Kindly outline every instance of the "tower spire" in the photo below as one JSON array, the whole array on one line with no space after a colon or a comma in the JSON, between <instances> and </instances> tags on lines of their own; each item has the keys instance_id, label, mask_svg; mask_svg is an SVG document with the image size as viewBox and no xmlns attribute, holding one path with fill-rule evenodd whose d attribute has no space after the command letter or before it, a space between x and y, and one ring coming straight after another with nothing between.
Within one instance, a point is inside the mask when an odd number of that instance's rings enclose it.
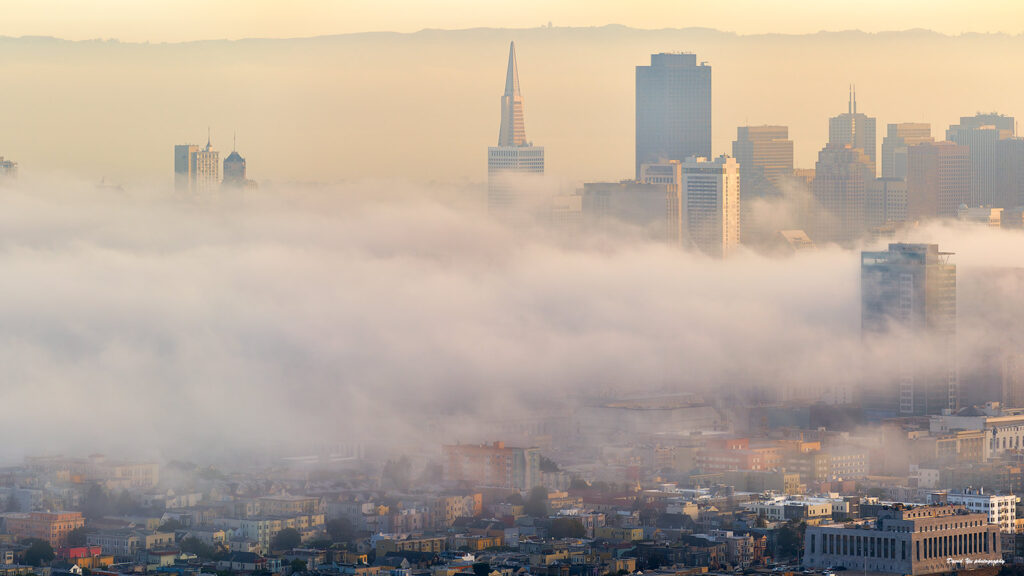
<instances>
[{"instance_id":1,"label":"tower spire","mask_svg":"<svg viewBox=\"0 0 1024 576\"><path fill-rule=\"evenodd\" d=\"M853 86L854 85L850 84L848 89L849 89L848 109L848 113L853 113Z\"/></svg>"},{"instance_id":2,"label":"tower spire","mask_svg":"<svg viewBox=\"0 0 1024 576\"><path fill-rule=\"evenodd\" d=\"M523 109L523 100L520 90L514 41L510 45L504 93L502 98L501 121L498 146L520 146L527 145Z\"/></svg>"},{"instance_id":3,"label":"tower spire","mask_svg":"<svg viewBox=\"0 0 1024 576\"><path fill-rule=\"evenodd\" d=\"M208 127L208 141L206 146L206 150L208 151L212 149L211 141L211 130L209 126Z\"/></svg>"},{"instance_id":4,"label":"tower spire","mask_svg":"<svg viewBox=\"0 0 1024 576\"><path fill-rule=\"evenodd\" d=\"M853 98L852 102L853 108L853 112L855 113L857 112L856 95L856 88L854 83L853 88Z\"/></svg>"},{"instance_id":5,"label":"tower spire","mask_svg":"<svg viewBox=\"0 0 1024 576\"><path fill-rule=\"evenodd\" d=\"M520 96L520 90L514 41L509 44L510 46L507 71L504 96Z\"/></svg>"}]
</instances>

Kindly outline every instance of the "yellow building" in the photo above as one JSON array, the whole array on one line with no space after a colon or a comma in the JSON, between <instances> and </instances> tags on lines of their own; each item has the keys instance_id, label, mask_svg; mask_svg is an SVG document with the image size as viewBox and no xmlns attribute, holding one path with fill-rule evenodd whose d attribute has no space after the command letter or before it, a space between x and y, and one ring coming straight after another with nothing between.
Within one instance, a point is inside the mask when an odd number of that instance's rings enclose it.
<instances>
[{"instance_id":1,"label":"yellow building","mask_svg":"<svg viewBox=\"0 0 1024 576\"><path fill-rule=\"evenodd\" d=\"M377 541L376 546L378 556L393 552L406 551L440 553L446 549L446 539L442 537L434 538L384 539Z\"/></svg>"}]
</instances>

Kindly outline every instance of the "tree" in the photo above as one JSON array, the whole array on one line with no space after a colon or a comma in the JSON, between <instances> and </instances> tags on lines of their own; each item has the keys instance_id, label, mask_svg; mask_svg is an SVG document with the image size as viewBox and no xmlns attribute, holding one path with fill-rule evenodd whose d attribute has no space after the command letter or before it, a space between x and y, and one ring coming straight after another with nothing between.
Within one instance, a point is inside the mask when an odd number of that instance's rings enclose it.
<instances>
[{"instance_id":1,"label":"tree","mask_svg":"<svg viewBox=\"0 0 1024 576\"><path fill-rule=\"evenodd\" d=\"M55 555L52 547L49 542L41 539L31 538L21 542L29 545L24 554L24 562L29 565L34 566L41 566L46 562L52 561Z\"/></svg>"},{"instance_id":2,"label":"tree","mask_svg":"<svg viewBox=\"0 0 1024 576\"><path fill-rule=\"evenodd\" d=\"M87 533L86 528L84 526L73 529L67 536L67 546L85 546L87 543Z\"/></svg>"},{"instance_id":3,"label":"tree","mask_svg":"<svg viewBox=\"0 0 1024 576\"><path fill-rule=\"evenodd\" d=\"M307 571L307 562L298 558L291 560L290 567L292 573L303 572Z\"/></svg>"},{"instance_id":4,"label":"tree","mask_svg":"<svg viewBox=\"0 0 1024 576\"><path fill-rule=\"evenodd\" d=\"M804 533L807 525L803 522L798 522L791 520L784 525L778 528L778 534L776 539L778 556L783 557L798 558L803 547Z\"/></svg>"},{"instance_id":5,"label":"tree","mask_svg":"<svg viewBox=\"0 0 1024 576\"><path fill-rule=\"evenodd\" d=\"M549 531L550 536L557 539L564 538L582 538L586 536L586 531L581 521L577 518L556 518L551 524Z\"/></svg>"},{"instance_id":6,"label":"tree","mask_svg":"<svg viewBox=\"0 0 1024 576\"><path fill-rule=\"evenodd\" d=\"M524 505L524 500L522 494L518 492L513 492L504 499L506 503L513 505Z\"/></svg>"},{"instance_id":7,"label":"tree","mask_svg":"<svg viewBox=\"0 0 1024 576\"><path fill-rule=\"evenodd\" d=\"M110 514L111 510L110 499L106 491L98 484L92 484L84 496L81 507L83 516L87 519L97 519Z\"/></svg>"},{"instance_id":8,"label":"tree","mask_svg":"<svg viewBox=\"0 0 1024 576\"><path fill-rule=\"evenodd\" d=\"M548 494L547 489L541 486L538 486L531 489L528 496L525 501L524 506L524 510L525 514L535 517L544 517L548 515L547 508L547 500Z\"/></svg>"},{"instance_id":9,"label":"tree","mask_svg":"<svg viewBox=\"0 0 1024 576\"><path fill-rule=\"evenodd\" d=\"M767 525L767 521L765 516L763 512L760 512L756 518L755 523L755 528L765 528Z\"/></svg>"},{"instance_id":10,"label":"tree","mask_svg":"<svg viewBox=\"0 0 1024 576\"><path fill-rule=\"evenodd\" d=\"M301 536L299 532L292 528L285 528L278 532L271 540L271 548L277 550L290 550L298 547L301 543Z\"/></svg>"},{"instance_id":11,"label":"tree","mask_svg":"<svg viewBox=\"0 0 1024 576\"><path fill-rule=\"evenodd\" d=\"M325 523L325 529L330 537L335 542L346 542L354 539L354 531L351 523L348 519L342 518L336 518L330 520Z\"/></svg>"},{"instance_id":12,"label":"tree","mask_svg":"<svg viewBox=\"0 0 1024 576\"><path fill-rule=\"evenodd\" d=\"M194 537L187 537L179 543L182 552L194 554L199 558L208 560L214 558L217 553L216 549L212 546Z\"/></svg>"},{"instance_id":13,"label":"tree","mask_svg":"<svg viewBox=\"0 0 1024 576\"><path fill-rule=\"evenodd\" d=\"M489 576L491 569L490 564L485 562L473 563L472 568L475 576Z\"/></svg>"}]
</instances>

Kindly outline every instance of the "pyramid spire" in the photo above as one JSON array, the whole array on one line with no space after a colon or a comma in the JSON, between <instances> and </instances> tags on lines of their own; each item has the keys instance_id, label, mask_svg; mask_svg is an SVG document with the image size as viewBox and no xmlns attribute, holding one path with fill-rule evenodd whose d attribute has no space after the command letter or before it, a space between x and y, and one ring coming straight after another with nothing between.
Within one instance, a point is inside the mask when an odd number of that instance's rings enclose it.
<instances>
[{"instance_id":1,"label":"pyramid spire","mask_svg":"<svg viewBox=\"0 0 1024 576\"><path fill-rule=\"evenodd\" d=\"M514 41L510 43L510 47L504 96L520 96L520 90L517 65Z\"/></svg>"},{"instance_id":2,"label":"pyramid spire","mask_svg":"<svg viewBox=\"0 0 1024 576\"><path fill-rule=\"evenodd\" d=\"M498 146L520 146L527 145L525 130L523 110L523 101L520 89L514 41L510 45L505 87L502 99L501 124L499 132Z\"/></svg>"}]
</instances>

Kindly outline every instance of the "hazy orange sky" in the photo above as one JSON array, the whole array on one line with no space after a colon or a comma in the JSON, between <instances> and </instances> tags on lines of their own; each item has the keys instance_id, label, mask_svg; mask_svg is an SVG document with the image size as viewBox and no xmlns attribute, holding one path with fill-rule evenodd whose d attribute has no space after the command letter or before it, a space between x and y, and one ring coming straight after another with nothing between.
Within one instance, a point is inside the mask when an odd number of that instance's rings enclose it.
<instances>
[{"instance_id":1,"label":"hazy orange sky","mask_svg":"<svg viewBox=\"0 0 1024 576\"><path fill-rule=\"evenodd\" d=\"M641 28L709 27L746 34L773 32L794 33L854 29L869 31L927 28L948 34L968 32L1000 32L1016 34L1024 32L1024 4L1018 0L862 0L851 2L832 0L733 0L727 4L699 0L557 0L431 0L198 0L4 0L0 36L46 35L70 39L115 38L124 41L170 42L220 38L269 37L297 37L370 31L411 32L425 28L532 27L552 23L556 26L596 26L614 23Z\"/></svg>"}]
</instances>

